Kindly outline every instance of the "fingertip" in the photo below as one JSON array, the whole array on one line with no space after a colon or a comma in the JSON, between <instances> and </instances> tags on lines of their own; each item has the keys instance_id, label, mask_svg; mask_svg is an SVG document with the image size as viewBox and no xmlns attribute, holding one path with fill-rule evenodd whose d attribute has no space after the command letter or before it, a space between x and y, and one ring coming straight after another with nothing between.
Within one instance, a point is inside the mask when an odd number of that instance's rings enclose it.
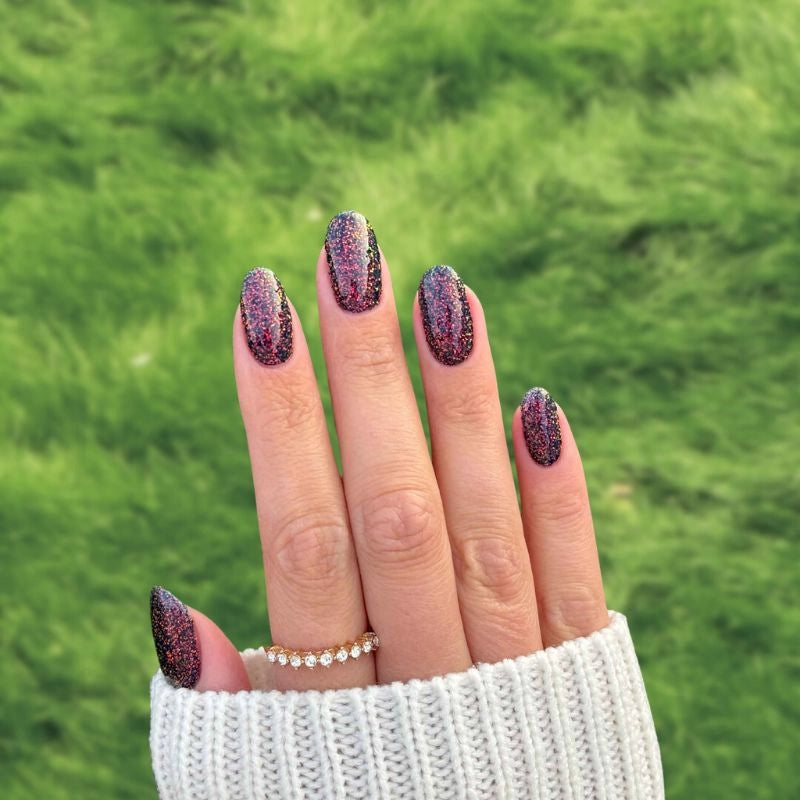
<instances>
[{"instance_id":1,"label":"fingertip","mask_svg":"<svg viewBox=\"0 0 800 800\"><path fill-rule=\"evenodd\" d=\"M249 688L249 680L238 652L228 639L216 625L204 615L189 607L162 586L154 586L150 594L150 614L153 639L162 674L169 682L178 687L203 691L214 690L236 691Z\"/></svg>"},{"instance_id":2,"label":"fingertip","mask_svg":"<svg viewBox=\"0 0 800 800\"><path fill-rule=\"evenodd\" d=\"M350 314L359 314L371 311L381 306L388 272L373 227L363 214L353 209L336 214L328 224L324 242L325 268L319 258L317 272L319 297L322 305L326 296L330 295L341 310ZM327 273L327 290L323 284L322 272Z\"/></svg>"},{"instance_id":3,"label":"fingertip","mask_svg":"<svg viewBox=\"0 0 800 800\"><path fill-rule=\"evenodd\" d=\"M200 656L200 676L194 688L199 691L224 691L233 692L251 689L250 682L240 654L228 638L215 623L203 614L195 609L188 607L195 628Z\"/></svg>"},{"instance_id":4,"label":"fingertip","mask_svg":"<svg viewBox=\"0 0 800 800\"><path fill-rule=\"evenodd\" d=\"M548 391L541 387L533 387L526 392L521 403L521 425L525 446L532 461L540 467L551 467L558 463L562 454L562 432L558 407Z\"/></svg>"},{"instance_id":5,"label":"fingertip","mask_svg":"<svg viewBox=\"0 0 800 800\"><path fill-rule=\"evenodd\" d=\"M416 300L419 310L415 315L415 333L419 343L423 338L427 344L427 351L437 363L446 367L460 366L472 356L475 342L475 322L466 288L458 272L451 265L437 264L428 268L423 274L417 287Z\"/></svg>"},{"instance_id":6,"label":"fingertip","mask_svg":"<svg viewBox=\"0 0 800 800\"><path fill-rule=\"evenodd\" d=\"M467 298L470 305L473 316L474 317L478 314L483 314L483 309L482 304L476 292L468 285L464 282L464 287Z\"/></svg>"}]
</instances>

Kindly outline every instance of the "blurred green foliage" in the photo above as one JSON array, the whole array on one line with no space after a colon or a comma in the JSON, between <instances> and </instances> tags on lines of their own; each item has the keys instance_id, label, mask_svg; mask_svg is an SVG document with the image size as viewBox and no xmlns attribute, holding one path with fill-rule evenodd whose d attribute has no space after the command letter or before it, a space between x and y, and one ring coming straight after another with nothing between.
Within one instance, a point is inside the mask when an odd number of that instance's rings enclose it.
<instances>
[{"instance_id":1,"label":"blurred green foliage","mask_svg":"<svg viewBox=\"0 0 800 800\"><path fill-rule=\"evenodd\" d=\"M798 798L800 508L798 382L800 371L800 5L794 0L733 0L462 2L457 4L250 0L128 3L85 0L0 1L0 648L0 768L4 798L153 798L147 743L149 678L155 667L146 606L149 587L160 582L215 618L241 648L264 640L263 586L250 476L230 365L230 327L242 274L255 263L276 269L303 319L322 376L312 269L329 215L354 207L369 215L389 257L411 355L410 304L418 277L431 262L453 263L485 303L507 418L529 384L546 385L567 410L585 455L610 605L629 614L661 740L669 798Z\"/></svg>"}]
</instances>

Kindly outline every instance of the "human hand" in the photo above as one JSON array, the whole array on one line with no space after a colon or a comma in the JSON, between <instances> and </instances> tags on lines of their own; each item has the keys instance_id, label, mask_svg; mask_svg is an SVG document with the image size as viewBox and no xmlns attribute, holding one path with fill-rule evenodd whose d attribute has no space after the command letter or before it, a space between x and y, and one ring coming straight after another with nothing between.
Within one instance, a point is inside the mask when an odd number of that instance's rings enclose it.
<instances>
[{"instance_id":1,"label":"human hand","mask_svg":"<svg viewBox=\"0 0 800 800\"><path fill-rule=\"evenodd\" d=\"M356 687L462 671L474 663L516 657L597 631L609 623L580 456L565 416L543 389L529 391L511 423L522 509L517 502L485 321L478 299L449 267L433 267L424 275L412 310L427 407L432 450L431 459L406 365L388 267L366 220L356 212L345 212L332 219L317 265L317 289L322 339L344 476L338 474L312 364L299 320L275 275L263 269L247 275L234 324L233 349L237 386L252 465L273 640L285 649L314 653L315 667L270 664L272 687L282 690ZM250 689L249 678L236 648L212 621L158 586L151 595L153 632L162 672L174 684L203 691ZM380 635L380 649L325 667L318 662L322 652L354 640L368 629Z\"/></svg>"}]
</instances>

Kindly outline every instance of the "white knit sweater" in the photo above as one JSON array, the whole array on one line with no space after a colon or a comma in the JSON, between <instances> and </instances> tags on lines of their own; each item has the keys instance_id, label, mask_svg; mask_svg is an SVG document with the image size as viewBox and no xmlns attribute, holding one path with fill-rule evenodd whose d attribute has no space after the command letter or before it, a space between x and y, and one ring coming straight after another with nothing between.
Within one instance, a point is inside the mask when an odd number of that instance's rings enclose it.
<instances>
[{"instance_id":1,"label":"white knit sweater","mask_svg":"<svg viewBox=\"0 0 800 800\"><path fill-rule=\"evenodd\" d=\"M624 616L611 611L610 626L591 635L523 657L427 680L347 690L293 692L263 691L268 664L262 650L248 650L242 654L254 691L233 693L196 691L171 687L159 671L151 684L151 745L155 775L162 800L222 800L354 798L453 798L647 800L663 798L663 782L657 740L640 672Z\"/></svg>"}]
</instances>

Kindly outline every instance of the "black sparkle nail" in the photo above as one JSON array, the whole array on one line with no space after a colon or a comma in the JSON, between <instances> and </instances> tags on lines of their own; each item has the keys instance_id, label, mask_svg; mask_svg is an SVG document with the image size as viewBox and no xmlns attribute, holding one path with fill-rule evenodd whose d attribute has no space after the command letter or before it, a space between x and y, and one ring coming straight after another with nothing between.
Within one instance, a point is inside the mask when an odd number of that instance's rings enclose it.
<instances>
[{"instance_id":1,"label":"black sparkle nail","mask_svg":"<svg viewBox=\"0 0 800 800\"><path fill-rule=\"evenodd\" d=\"M418 297L426 340L433 355L440 362L446 365L458 365L470 355L473 345L473 322L464 284L454 269L445 265L436 265L427 270L421 280L418 291Z\"/></svg>"},{"instance_id":2,"label":"black sparkle nail","mask_svg":"<svg viewBox=\"0 0 800 800\"><path fill-rule=\"evenodd\" d=\"M152 589L150 597L151 623L155 646L162 673L173 685L185 688L193 688L199 680L201 664L198 642L193 622L186 606L172 594L162 587L157 586Z\"/></svg>"},{"instance_id":3,"label":"black sparkle nail","mask_svg":"<svg viewBox=\"0 0 800 800\"><path fill-rule=\"evenodd\" d=\"M561 433L556 404L546 390L542 388L536 387L529 390L524 397L521 405L523 430L528 450L534 461L543 466L549 466L555 463L561 454Z\"/></svg>"},{"instance_id":4,"label":"black sparkle nail","mask_svg":"<svg viewBox=\"0 0 800 800\"><path fill-rule=\"evenodd\" d=\"M377 305L381 296L381 268L380 255L375 234L368 220L357 211L345 211L334 217L329 223L325 241L325 247L331 284L337 302L342 309L356 313L368 310Z\"/></svg>"},{"instance_id":5,"label":"black sparkle nail","mask_svg":"<svg viewBox=\"0 0 800 800\"><path fill-rule=\"evenodd\" d=\"M271 366L283 363L291 356L293 349L293 339L291 314L286 294L280 282L272 271L264 268L256 268L247 274L242 285L240 307L248 345L254 357L263 364Z\"/></svg>"}]
</instances>

